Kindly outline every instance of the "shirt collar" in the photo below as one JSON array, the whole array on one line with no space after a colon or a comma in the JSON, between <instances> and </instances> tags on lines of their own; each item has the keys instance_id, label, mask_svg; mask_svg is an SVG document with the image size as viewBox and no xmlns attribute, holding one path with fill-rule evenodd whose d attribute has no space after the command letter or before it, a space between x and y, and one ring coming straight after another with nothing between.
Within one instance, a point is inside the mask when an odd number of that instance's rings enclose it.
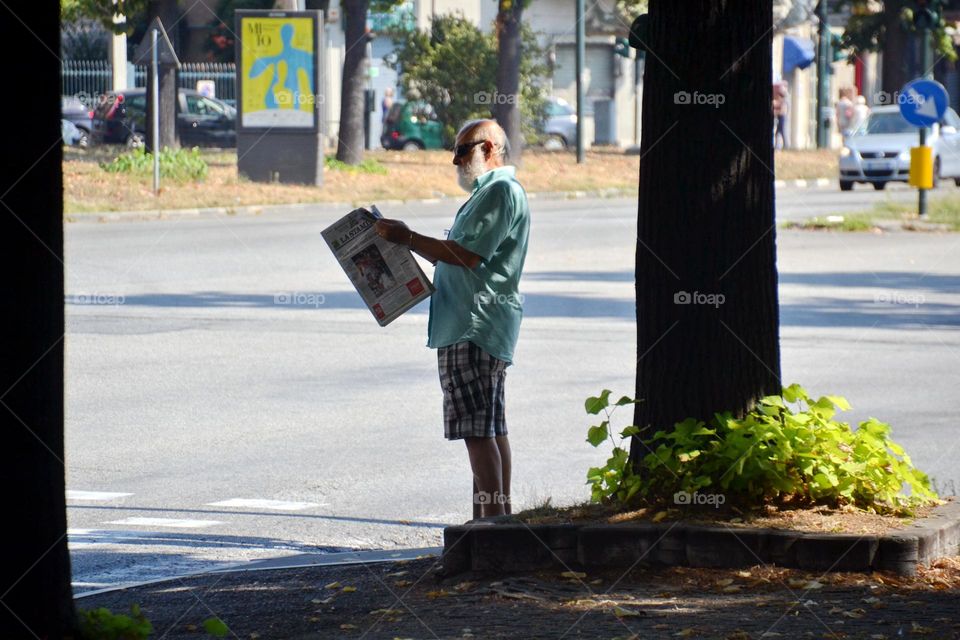
<instances>
[{"instance_id":1,"label":"shirt collar","mask_svg":"<svg viewBox=\"0 0 960 640\"><path fill-rule=\"evenodd\" d=\"M486 172L477 177L474 181L473 187L474 191L485 186L490 183L496 180L506 178L511 178L515 177L516 170L515 166L509 165L497 167Z\"/></svg>"}]
</instances>

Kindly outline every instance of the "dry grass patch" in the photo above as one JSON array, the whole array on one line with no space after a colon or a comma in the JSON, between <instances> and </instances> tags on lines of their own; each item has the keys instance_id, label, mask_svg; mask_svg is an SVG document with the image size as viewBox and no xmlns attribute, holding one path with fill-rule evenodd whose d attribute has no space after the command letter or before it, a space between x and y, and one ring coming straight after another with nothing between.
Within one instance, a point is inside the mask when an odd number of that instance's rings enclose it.
<instances>
[{"instance_id":1,"label":"dry grass patch","mask_svg":"<svg viewBox=\"0 0 960 640\"><path fill-rule=\"evenodd\" d=\"M178 183L163 180L160 195L154 196L152 189L152 178L105 172L98 164L112 160L125 149L115 147L97 147L86 150L66 147L64 161L65 211L69 214L114 211L143 211L192 208L237 207L278 204L339 202L360 205L389 200L414 200L443 197L464 198L458 185L450 151L425 151L414 153L375 151L366 153L366 163L376 171L339 168L325 169L323 187L257 183L238 177L235 152L231 150L206 151L202 154L209 166L207 178L201 182ZM638 155L628 155L619 149L597 147L586 152L586 162L577 165L575 153L530 149L525 152L517 175L529 193L582 191L629 195L637 194L640 159ZM778 178L819 177L836 171L835 153L823 151L782 151L776 155Z\"/></svg>"},{"instance_id":2,"label":"dry grass patch","mask_svg":"<svg viewBox=\"0 0 960 640\"><path fill-rule=\"evenodd\" d=\"M817 149L813 150L776 150L774 156L774 169L777 179L787 180L800 179L826 178L835 179L838 174L838 151L829 149Z\"/></svg>"}]
</instances>

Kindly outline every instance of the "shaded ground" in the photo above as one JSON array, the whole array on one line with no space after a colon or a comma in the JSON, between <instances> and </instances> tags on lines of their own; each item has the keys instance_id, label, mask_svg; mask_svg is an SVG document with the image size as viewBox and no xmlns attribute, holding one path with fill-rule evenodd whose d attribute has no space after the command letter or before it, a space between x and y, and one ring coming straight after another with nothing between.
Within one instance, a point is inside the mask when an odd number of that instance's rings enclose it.
<instances>
[{"instance_id":1,"label":"shaded ground","mask_svg":"<svg viewBox=\"0 0 960 640\"><path fill-rule=\"evenodd\" d=\"M542 573L510 577L439 576L437 557L397 563L260 571L201 576L79 599L79 608L107 607L117 613L138 602L160 638L204 638L203 621L216 615L228 625L230 638L675 638L901 638L905 637L960 638L960 558L942 560L913 579L877 574L814 574L760 566L746 571L673 568L591 573Z\"/></svg>"}]
</instances>

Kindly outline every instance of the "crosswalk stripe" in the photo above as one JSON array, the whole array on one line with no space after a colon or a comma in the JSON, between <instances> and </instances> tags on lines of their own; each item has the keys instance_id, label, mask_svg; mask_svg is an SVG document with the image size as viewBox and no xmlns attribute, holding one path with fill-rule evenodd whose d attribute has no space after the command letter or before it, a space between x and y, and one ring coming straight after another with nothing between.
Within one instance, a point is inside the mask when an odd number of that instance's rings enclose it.
<instances>
[{"instance_id":1,"label":"crosswalk stripe","mask_svg":"<svg viewBox=\"0 0 960 640\"><path fill-rule=\"evenodd\" d=\"M104 524L142 526L168 527L179 528L201 528L224 524L219 521L187 519L161 518L135 517L120 520L107 522Z\"/></svg>"},{"instance_id":2,"label":"crosswalk stripe","mask_svg":"<svg viewBox=\"0 0 960 640\"><path fill-rule=\"evenodd\" d=\"M89 501L105 501L125 497L132 496L132 493L110 492L87 491L79 490L66 490L66 496L67 500Z\"/></svg>"},{"instance_id":3,"label":"crosswalk stripe","mask_svg":"<svg viewBox=\"0 0 960 640\"><path fill-rule=\"evenodd\" d=\"M255 499L236 498L217 502L208 503L204 506L262 509L267 509L287 511L297 511L325 505L307 502L293 502L262 499Z\"/></svg>"}]
</instances>

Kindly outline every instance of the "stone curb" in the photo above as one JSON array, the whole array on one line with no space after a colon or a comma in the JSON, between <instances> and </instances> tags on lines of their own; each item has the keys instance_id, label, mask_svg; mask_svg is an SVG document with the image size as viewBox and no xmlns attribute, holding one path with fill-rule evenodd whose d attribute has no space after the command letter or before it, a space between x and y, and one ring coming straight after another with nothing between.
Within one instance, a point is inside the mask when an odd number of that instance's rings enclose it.
<instances>
[{"instance_id":1,"label":"stone curb","mask_svg":"<svg viewBox=\"0 0 960 640\"><path fill-rule=\"evenodd\" d=\"M791 187L810 188L825 188L833 186L837 184L836 181L829 178L814 178L811 179L777 180L774 181L775 188Z\"/></svg>"},{"instance_id":2,"label":"stone curb","mask_svg":"<svg viewBox=\"0 0 960 640\"><path fill-rule=\"evenodd\" d=\"M445 573L451 575L467 571L508 573L547 570L626 568L639 564L694 567L743 568L764 564L819 572L836 571L863 572L878 570L904 575L916 575L918 566L928 564L939 558L960 554L960 502L950 501L934 508L928 517L918 520L912 526L882 535L829 534L757 528L740 528L672 522L604 525L600 524L558 524L528 525L514 521L445 527L442 561Z\"/></svg>"}]
</instances>

